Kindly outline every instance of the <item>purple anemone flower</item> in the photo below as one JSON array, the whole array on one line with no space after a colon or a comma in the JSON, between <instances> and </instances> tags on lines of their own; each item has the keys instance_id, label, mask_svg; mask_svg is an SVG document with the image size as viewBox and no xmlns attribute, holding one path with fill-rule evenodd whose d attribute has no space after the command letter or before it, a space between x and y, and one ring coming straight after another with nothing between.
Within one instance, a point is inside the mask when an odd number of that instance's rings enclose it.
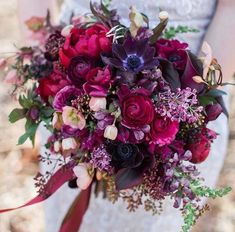
<instances>
[{"instance_id":1,"label":"purple anemone flower","mask_svg":"<svg viewBox=\"0 0 235 232\"><path fill-rule=\"evenodd\" d=\"M72 104L72 100L74 100L81 96L82 92L80 90L73 86L67 86L63 88L56 94L56 95L54 99L53 104L54 109L58 111L62 111L63 107L66 106L71 106Z\"/></svg>"},{"instance_id":2,"label":"purple anemone flower","mask_svg":"<svg viewBox=\"0 0 235 232\"><path fill-rule=\"evenodd\" d=\"M103 56L102 58L104 62L105 63L123 71L134 72L132 73L137 73L145 69L150 69L154 67L159 65L159 63L158 59L154 57L155 52L155 48L150 46L148 43L148 39L136 40L130 37L128 37L121 46L121 44L114 44L112 45L112 49L113 57L107 57Z\"/></svg>"}]
</instances>

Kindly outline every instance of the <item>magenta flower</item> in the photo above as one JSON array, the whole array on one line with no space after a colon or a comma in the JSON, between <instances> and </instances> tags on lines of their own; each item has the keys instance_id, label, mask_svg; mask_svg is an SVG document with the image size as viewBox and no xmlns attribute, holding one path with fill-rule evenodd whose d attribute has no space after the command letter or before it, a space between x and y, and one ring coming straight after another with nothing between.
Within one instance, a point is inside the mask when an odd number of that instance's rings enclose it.
<instances>
[{"instance_id":1,"label":"magenta flower","mask_svg":"<svg viewBox=\"0 0 235 232\"><path fill-rule=\"evenodd\" d=\"M156 144L160 146L168 145L169 144L173 141L175 140L176 135L179 130L179 123L176 121L172 121L171 119L167 118L160 117L159 115L155 115L154 121L152 123L150 133L150 137L151 143Z\"/></svg>"},{"instance_id":2,"label":"magenta flower","mask_svg":"<svg viewBox=\"0 0 235 232\"><path fill-rule=\"evenodd\" d=\"M63 107L66 106L71 106L72 104L72 100L74 100L78 98L78 97L82 95L82 92L80 90L73 86L66 86L57 93L54 99L53 104L54 109L61 112L63 111Z\"/></svg>"},{"instance_id":3,"label":"magenta flower","mask_svg":"<svg viewBox=\"0 0 235 232\"><path fill-rule=\"evenodd\" d=\"M106 96L111 85L111 73L108 67L106 67L103 69L99 67L98 67L89 71L87 75L86 76L86 81L87 81L83 86L85 92L89 95L93 97L104 97Z\"/></svg>"}]
</instances>

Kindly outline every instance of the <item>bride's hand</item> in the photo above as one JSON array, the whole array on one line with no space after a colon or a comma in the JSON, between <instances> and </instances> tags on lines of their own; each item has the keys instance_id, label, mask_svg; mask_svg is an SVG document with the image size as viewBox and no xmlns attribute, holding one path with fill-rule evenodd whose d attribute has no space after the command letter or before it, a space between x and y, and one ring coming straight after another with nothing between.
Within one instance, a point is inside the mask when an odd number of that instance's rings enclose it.
<instances>
[{"instance_id":1,"label":"bride's hand","mask_svg":"<svg viewBox=\"0 0 235 232\"><path fill-rule=\"evenodd\" d=\"M235 72L235 35L234 31L235 25L235 0L219 0L215 15L209 28L208 29L205 39L211 46L213 50L213 55L218 58L218 61L221 65L223 70L224 82L228 81L231 79Z\"/></svg>"}]
</instances>

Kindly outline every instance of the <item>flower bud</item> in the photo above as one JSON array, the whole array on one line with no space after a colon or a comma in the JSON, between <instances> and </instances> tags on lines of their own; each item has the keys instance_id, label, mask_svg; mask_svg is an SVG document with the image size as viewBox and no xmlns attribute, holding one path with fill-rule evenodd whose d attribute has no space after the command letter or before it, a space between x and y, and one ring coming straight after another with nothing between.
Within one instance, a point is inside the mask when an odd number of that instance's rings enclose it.
<instances>
[{"instance_id":1,"label":"flower bud","mask_svg":"<svg viewBox=\"0 0 235 232\"><path fill-rule=\"evenodd\" d=\"M106 127L104 133L104 137L111 140L115 140L118 134L118 130L116 126L114 125L110 125Z\"/></svg>"},{"instance_id":2,"label":"flower bud","mask_svg":"<svg viewBox=\"0 0 235 232\"><path fill-rule=\"evenodd\" d=\"M167 11L161 11L159 14L159 19L162 21L164 21L168 19L169 15Z\"/></svg>"},{"instance_id":3,"label":"flower bud","mask_svg":"<svg viewBox=\"0 0 235 232\"><path fill-rule=\"evenodd\" d=\"M79 164L73 168L74 174L76 175L77 179L77 186L83 190L87 189L91 183L93 179L93 176L89 174L89 170L91 167L91 165L87 163L81 163Z\"/></svg>"},{"instance_id":4,"label":"flower bud","mask_svg":"<svg viewBox=\"0 0 235 232\"><path fill-rule=\"evenodd\" d=\"M69 138L63 139L62 142L62 147L63 151L67 151L76 149L77 147L77 143L75 139L71 137Z\"/></svg>"},{"instance_id":5,"label":"flower bud","mask_svg":"<svg viewBox=\"0 0 235 232\"><path fill-rule=\"evenodd\" d=\"M71 31L74 26L72 25L68 25L64 27L61 32L61 35L65 37L69 36Z\"/></svg>"},{"instance_id":6,"label":"flower bud","mask_svg":"<svg viewBox=\"0 0 235 232\"><path fill-rule=\"evenodd\" d=\"M54 151L55 153L59 153L60 151L61 145L59 141L55 141L54 144Z\"/></svg>"},{"instance_id":7,"label":"flower bud","mask_svg":"<svg viewBox=\"0 0 235 232\"><path fill-rule=\"evenodd\" d=\"M102 179L102 174L98 169L96 173L96 178L98 181Z\"/></svg>"},{"instance_id":8,"label":"flower bud","mask_svg":"<svg viewBox=\"0 0 235 232\"><path fill-rule=\"evenodd\" d=\"M5 67L7 63L6 60L7 59L1 58L0 59L0 69Z\"/></svg>"},{"instance_id":9,"label":"flower bud","mask_svg":"<svg viewBox=\"0 0 235 232\"><path fill-rule=\"evenodd\" d=\"M91 97L89 104L90 109L95 112L106 109L107 102L106 98L100 97Z\"/></svg>"},{"instance_id":10,"label":"flower bud","mask_svg":"<svg viewBox=\"0 0 235 232\"><path fill-rule=\"evenodd\" d=\"M53 128L58 129L56 130L60 130L63 124L62 117L61 119L61 114L57 112L56 111L53 115L52 124Z\"/></svg>"}]
</instances>

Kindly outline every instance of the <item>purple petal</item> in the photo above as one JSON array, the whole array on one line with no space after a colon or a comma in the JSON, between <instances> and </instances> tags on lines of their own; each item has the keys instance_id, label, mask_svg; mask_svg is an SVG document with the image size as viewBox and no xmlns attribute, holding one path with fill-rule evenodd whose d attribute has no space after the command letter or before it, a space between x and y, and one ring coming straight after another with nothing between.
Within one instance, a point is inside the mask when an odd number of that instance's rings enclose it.
<instances>
[{"instance_id":1,"label":"purple petal","mask_svg":"<svg viewBox=\"0 0 235 232\"><path fill-rule=\"evenodd\" d=\"M127 56L126 52L125 51L125 50L122 45L118 44L113 44L112 47L112 51L116 57L117 56L120 60L125 60Z\"/></svg>"}]
</instances>

